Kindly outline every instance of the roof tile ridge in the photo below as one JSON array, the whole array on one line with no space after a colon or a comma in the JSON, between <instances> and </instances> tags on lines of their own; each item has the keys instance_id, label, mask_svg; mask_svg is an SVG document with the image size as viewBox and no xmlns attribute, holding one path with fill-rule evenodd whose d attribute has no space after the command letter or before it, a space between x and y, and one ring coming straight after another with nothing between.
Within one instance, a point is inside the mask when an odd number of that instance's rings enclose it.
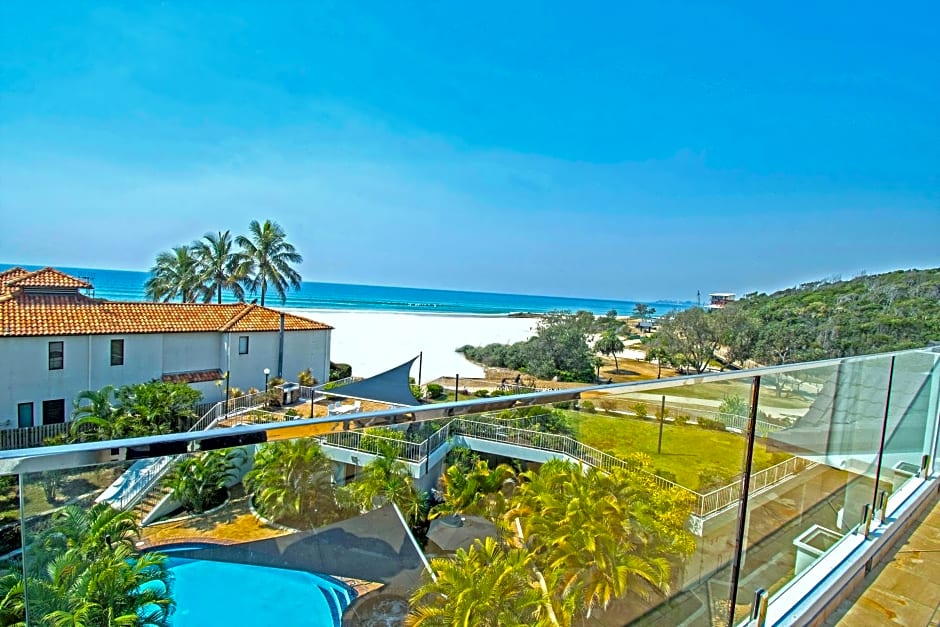
<instances>
[{"instance_id":1,"label":"roof tile ridge","mask_svg":"<svg viewBox=\"0 0 940 627\"><path fill-rule=\"evenodd\" d=\"M289 312L272 309L274 311L285 316L285 320L293 320L308 324L312 323L320 325L326 329L333 329L334 327L318 320L316 320L297 315Z\"/></svg>"},{"instance_id":2,"label":"roof tile ridge","mask_svg":"<svg viewBox=\"0 0 940 627\"><path fill-rule=\"evenodd\" d=\"M231 330L234 326L254 309L258 308L258 306L253 304L242 303L242 309L239 311L223 325L219 328L219 332L223 332Z\"/></svg>"}]
</instances>

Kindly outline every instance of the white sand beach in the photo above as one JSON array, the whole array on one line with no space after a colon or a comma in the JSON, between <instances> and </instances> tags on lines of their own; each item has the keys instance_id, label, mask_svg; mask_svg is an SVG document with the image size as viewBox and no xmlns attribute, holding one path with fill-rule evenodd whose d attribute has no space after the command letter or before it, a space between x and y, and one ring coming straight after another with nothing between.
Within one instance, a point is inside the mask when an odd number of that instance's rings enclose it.
<instances>
[{"instance_id":1,"label":"white sand beach","mask_svg":"<svg viewBox=\"0 0 940 627\"><path fill-rule=\"evenodd\" d=\"M289 313L332 325L331 357L332 361L351 364L355 376L370 376L396 366L423 351L422 381L426 382L441 376L482 377L484 369L465 360L455 349L466 344L481 345L495 342L506 343L524 340L534 334L537 319L500 316L474 316L441 314L297 309L284 309ZM416 362L411 375L417 378L418 368Z\"/></svg>"}]
</instances>

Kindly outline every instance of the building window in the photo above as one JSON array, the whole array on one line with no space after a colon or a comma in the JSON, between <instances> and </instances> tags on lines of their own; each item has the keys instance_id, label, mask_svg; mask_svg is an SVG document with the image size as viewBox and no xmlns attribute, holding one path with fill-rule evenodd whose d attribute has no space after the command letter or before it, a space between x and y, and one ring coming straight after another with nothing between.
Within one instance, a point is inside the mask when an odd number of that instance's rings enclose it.
<instances>
[{"instance_id":1,"label":"building window","mask_svg":"<svg viewBox=\"0 0 940 627\"><path fill-rule=\"evenodd\" d=\"M238 354L243 355L248 354L249 350L249 336L239 336L238 341Z\"/></svg>"},{"instance_id":2,"label":"building window","mask_svg":"<svg viewBox=\"0 0 940 627\"><path fill-rule=\"evenodd\" d=\"M120 366L124 365L124 339L115 339L110 341L110 362L111 366Z\"/></svg>"},{"instance_id":3,"label":"building window","mask_svg":"<svg viewBox=\"0 0 940 627\"><path fill-rule=\"evenodd\" d=\"M33 422L34 406L32 402L22 403L17 405L18 425L19 428L33 427Z\"/></svg>"},{"instance_id":4,"label":"building window","mask_svg":"<svg viewBox=\"0 0 940 627\"><path fill-rule=\"evenodd\" d=\"M48 342L48 370L54 370L63 369L64 365L64 342L59 341Z\"/></svg>"},{"instance_id":5,"label":"building window","mask_svg":"<svg viewBox=\"0 0 940 627\"><path fill-rule=\"evenodd\" d=\"M51 400L43 401L43 414L42 418L43 424L57 424L65 422L65 399L57 399Z\"/></svg>"}]
</instances>

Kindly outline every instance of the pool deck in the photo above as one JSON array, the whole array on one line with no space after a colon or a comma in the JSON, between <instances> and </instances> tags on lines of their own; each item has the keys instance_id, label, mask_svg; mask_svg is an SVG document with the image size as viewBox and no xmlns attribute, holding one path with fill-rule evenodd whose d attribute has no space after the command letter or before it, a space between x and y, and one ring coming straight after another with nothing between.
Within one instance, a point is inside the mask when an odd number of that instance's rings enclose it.
<instances>
[{"instance_id":1,"label":"pool deck","mask_svg":"<svg viewBox=\"0 0 940 627\"><path fill-rule=\"evenodd\" d=\"M936 497L932 508L909 533L892 557L878 566L868 575L869 583L846 600L826 622L826 626L851 627L859 625L903 625L911 627L940 627L940 498Z\"/></svg>"}]
</instances>

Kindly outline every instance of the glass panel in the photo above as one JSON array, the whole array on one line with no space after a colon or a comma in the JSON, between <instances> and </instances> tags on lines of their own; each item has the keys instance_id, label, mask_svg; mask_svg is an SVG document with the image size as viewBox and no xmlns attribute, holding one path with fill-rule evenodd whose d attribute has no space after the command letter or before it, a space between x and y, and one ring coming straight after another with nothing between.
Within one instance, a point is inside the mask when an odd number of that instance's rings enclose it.
<instances>
[{"instance_id":1,"label":"glass panel","mask_svg":"<svg viewBox=\"0 0 940 627\"><path fill-rule=\"evenodd\" d=\"M913 476L919 475L925 454L930 456L937 426L937 401L940 378L937 354L924 351L901 353L896 357L889 404L888 420L885 435L885 451L881 477L884 482L890 483L890 490L895 491Z\"/></svg>"},{"instance_id":2,"label":"glass panel","mask_svg":"<svg viewBox=\"0 0 940 627\"><path fill-rule=\"evenodd\" d=\"M776 466L764 469L756 465L751 471L745 548L735 607L736 620L746 619L757 589L767 589L771 597L862 523L863 508L872 501L890 367L890 357L870 359L848 359L838 365L787 372L762 378L758 411L758 420L773 426L762 427L759 422L756 442L761 443L775 456Z\"/></svg>"},{"instance_id":3,"label":"glass panel","mask_svg":"<svg viewBox=\"0 0 940 627\"><path fill-rule=\"evenodd\" d=\"M592 423L579 425L581 438L587 443L613 451L624 457L639 454L645 456L660 483L688 496L692 505L687 528L694 535L694 550L682 559L675 558L668 592L650 597L647 601L633 599L616 624L633 621L641 625L678 624L710 626L726 620L735 540L737 507L746 441L744 437L751 377L736 375L725 381L681 386L664 379L660 390L641 392L587 393L581 403L582 408L587 405L597 417ZM762 467L774 463L774 457L762 446L757 456L757 463Z\"/></svg>"}]
</instances>

